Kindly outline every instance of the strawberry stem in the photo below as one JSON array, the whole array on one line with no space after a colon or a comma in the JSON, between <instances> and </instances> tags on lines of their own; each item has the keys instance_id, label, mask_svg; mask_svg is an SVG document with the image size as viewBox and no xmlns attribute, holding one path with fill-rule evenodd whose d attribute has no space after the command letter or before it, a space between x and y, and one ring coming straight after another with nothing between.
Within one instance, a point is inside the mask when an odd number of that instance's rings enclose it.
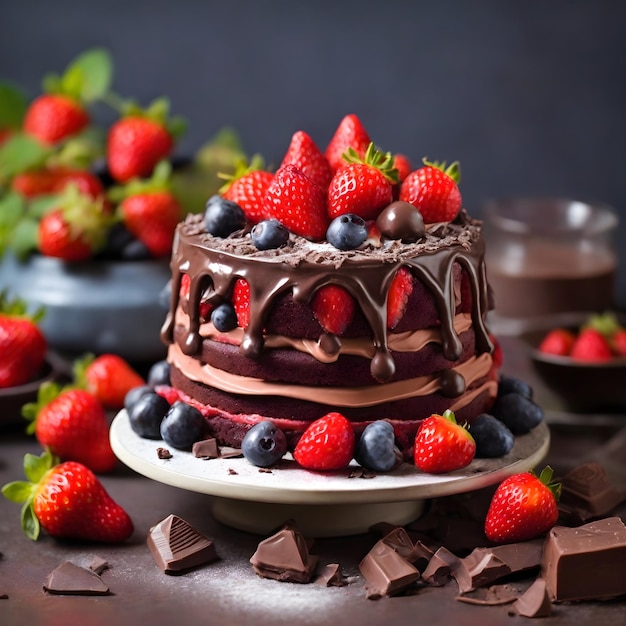
<instances>
[{"instance_id":1,"label":"strawberry stem","mask_svg":"<svg viewBox=\"0 0 626 626\"><path fill-rule=\"evenodd\" d=\"M553 477L553 470L548 464L538 475L533 469L529 472L536 477L550 490L557 501L560 499L562 487L561 483L557 482L551 482Z\"/></svg>"},{"instance_id":2,"label":"strawberry stem","mask_svg":"<svg viewBox=\"0 0 626 626\"><path fill-rule=\"evenodd\" d=\"M449 165L444 161L442 162L434 161L428 161L426 156L421 160L423 160L424 165L429 167L433 167L440 170L450 177L456 184L459 184L461 179L461 172L460 165L459 161L455 161Z\"/></svg>"}]
</instances>

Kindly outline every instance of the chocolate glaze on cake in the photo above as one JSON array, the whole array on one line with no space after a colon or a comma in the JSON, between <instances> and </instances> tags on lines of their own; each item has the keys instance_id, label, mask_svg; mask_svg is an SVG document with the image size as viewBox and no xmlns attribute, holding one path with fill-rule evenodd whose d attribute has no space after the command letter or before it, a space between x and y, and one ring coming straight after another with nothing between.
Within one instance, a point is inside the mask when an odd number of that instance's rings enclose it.
<instances>
[{"instance_id":1,"label":"chocolate glaze on cake","mask_svg":"<svg viewBox=\"0 0 626 626\"><path fill-rule=\"evenodd\" d=\"M206 416L210 436L215 436L223 444L238 446L247 429L263 417L279 421L292 445L310 422L335 409L353 421L358 433L369 421L385 418L391 420L404 448L409 447L420 420L432 413L452 409L466 422L490 407L497 392L491 354L494 348L484 321L490 305L480 224L462 210L453 222L427 225L423 239L410 243L384 238L378 243L367 242L357 250L341 251L326 242L316 243L292 234L286 247L261 252L255 248L246 229L220 239L205 232L202 215L190 215L178 228L172 252L172 301L161 335L168 346L172 383L184 401L197 405ZM340 286L356 301L356 315L341 337L326 332L317 321L309 305L318 289L327 285ZM250 287L250 323L224 334L202 317L203 308L231 300L237 279L244 279ZM412 273L415 285L403 317L394 329L387 328L387 296L394 277L403 266ZM190 280L188 297L180 297L182 278L186 274Z\"/></svg>"}]
</instances>

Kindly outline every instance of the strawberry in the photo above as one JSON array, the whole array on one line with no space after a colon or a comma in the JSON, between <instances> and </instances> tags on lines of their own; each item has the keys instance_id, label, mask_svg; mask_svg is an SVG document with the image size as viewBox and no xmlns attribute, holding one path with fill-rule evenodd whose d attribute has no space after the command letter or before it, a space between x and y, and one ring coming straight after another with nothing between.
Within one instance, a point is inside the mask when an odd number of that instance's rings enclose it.
<instances>
[{"instance_id":1,"label":"strawberry","mask_svg":"<svg viewBox=\"0 0 626 626\"><path fill-rule=\"evenodd\" d=\"M387 300L387 328L391 329L395 328L404 315L409 298L413 290L414 282L413 276L408 268L401 267L392 280L389 290Z\"/></svg>"},{"instance_id":2,"label":"strawberry","mask_svg":"<svg viewBox=\"0 0 626 626\"><path fill-rule=\"evenodd\" d=\"M126 394L133 388L145 385L145 381L124 358L115 354L102 354L96 357L90 353L74 363L73 368L75 383L78 387L85 389L95 395L105 408L118 410L123 407Z\"/></svg>"},{"instance_id":3,"label":"strawberry","mask_svg":"<svg viewBox=\"0 0 626 626\"><path fill-rule=\"evenodd\" d=\"M120 204L119 209L123 217L123 221L127 228L134 236L145 244L153 257L166 257L171 254L172 244L176 227L182 217L182 208L175 197L167 191L156 191L134 195L126 199Z\"/></svg>"},{"instance_id":4,"label":"strawberry","mask_svg":"<svg viewBox=\"0 0 626 626\"><path fill-rule=\"evenodd\" d=\"M66 261L81 261L89 259L104 245L111 219L106 210L104 198L93 199L86 195L81 193L75 185L70 184L58 198L49 211L40 220L38 228L38 249L43 255L60 258Z\"/></svg>"},{"instance_id":5,"label":"strawberry","mask_svg":"<svg viewBox=\"0 0 626 626\"><path fill-rule=\"evenodd\" d=\"M94 199L104 195L104 188L98 177L86 170L57 167L26 171L15 176L11 182L11 188L25 197L32 198L40 195L61 193L73 182L80 192Z\"/></svg>"},{"instance_id":6,"label":"strawberry","mask_svg":"<svg viewBox=\"0 0 626 626\"><path fill-rule=\"evenodd\" d=\"M73 460L84 464L96 473L112 471L118 463L109 443L109 426L103 406L93 394L83 389L73 388L63 388L55 383L48 382L43 384L40 388L36 402L28 403L22 407L22 413L30 422L26 433L34 434L38 442L44 447L48 447L52 453L66 460Z\"/></svg>"},{"instance_id":7,"label":"strawberry","mask_svg":"<svg viewBox=\"0 0 626 626\"><path fill-rule=\"evenodd\" d=\"M233 293L232 302L236 312L238 321L238 325L242 328L247 328L250 322L250 290L249 285L245 279L238 278L235 283Z\"/></svg>"},{"instance_id":8,"label":"strawberry","mask_svg":"<svg viewBox=\"0 0 626 626\"><path fill-rule=\"evenodd\" d=\"M570 354L575 341L575 337L574 333L566 329L561 328L557 328L548 332L541 341L538 347L538 351L545 354L549 354L559 356L567 356Z\"/></svg>"},{"instance_id":9,"label":"strawberry","mask_svg":"<svg viewBox=\"0 0 626 626\"><path fill-rule=\"evenodd\" d=\"M182 120L168 121L169 103L166 99L157 99L147 109L143 110L131 103L123 106L123 116L111 126L107 139L107 164L112 177L117 181L123 183L135 178L141 178L150 176L157 163L168 158L174 146L176 136L182 131Z\"/></svg>"},{"instance_id":10,"label":"strawberry","mask_svg":"<svg viewBox=\"0 0 626 626\"><path fill-rule=\"evenodd\" d=\"M395 154L394 157L394 167L398 172L398 178L397 182L402 183L408 175L413 169L410 161L408 157L402 154Z\"/></svg>"},{"instance_id":11,"label":"strawberry","mask_svg":"<svg viewBox=\"0 0 626 626\"><path fill-rule=\"evenodd\" d=\"M27 314L27 304L20 299L10 300L3 290L0 294L0 388L12 387L24 384L34 379L38 373L44 361L47 348L47 342L41 330L37 324L43 315L42 309L31 315Z\"/></svg>"},{"instance_id":12,"label":"strawberry","mask_svg":"<svg viewBox=\"0 0 626 626\"><path fill-rule=\"evenodd\" d=\"M548 466L537 476L531 472L516 474L505 479L497 488L492 498L485 521L485 534L490 541L498 543L511 543L529 540L540 536L555 525L559 515L557 504L561 488L560 484L551 482L553 470Z\"/></svg>"},{"instance_id":13,"label":"strawberry","mask_svg":"<svg viewBox=\"0 0 626 626\"><path fill-rule=\"evenodd\" d=\"M474 439L465 427L457 423L453 411L446 410L442 415L434 414L423 420L416 434L414 450L414 460L416 467L425 472L436 474L451 472L465 467L473 460L476 450L476 445Z\"/></svg>"},{"instance_id":14,"label":"strawberry","mask_svg":"<svg viewBox=\"0 0 626 626\"><path fill-rule=\"evenodd\" d=\"M317 290L313 297L311 304L315 317L323 328L328 332L338 335L342 335L353 319L356 305L353 297L341 287L334 285L326 285Z\"/></svg>"},{"instance_id":15,"label":"strawberry","mask_svg":"<svg viewBox=\"0 0 626 626\"><path fill-rule=\"evenodd\" d=\"M333 175L333 171L330 166L325 156L320 150L311 137L305 131L297 131L293 135L287 151L283 158L280 168L290 163L297 167L314 182L321 187L326 189Z\"/></svg>"},{"instance_id":16,"label":"strawberry","mask_svg":"<svg viewBox=\"0 0 626 626\"><path fill-rule=\"evenodd\" d=\"M353 148L349 148L345 156L347 162L345 166L336 172L329 184L327 193L328 199L328 213L331 218L350 213L358 215L366 220L374 220L383 208L392 202L393 198L392 186L397 180L397 171L393 166L393 156L389 153L384 154L375 149L374 143L370 143L362 159Z\"/></svg>"},{"instance_id":17,"label":"strawberry","mask_svg":"<svg viewBox=\"0 0 626 626\"><path fill-rule=\"evenodd\" d=\"M44 94L32 101L26 112L22 129L28 134L36 138L45 144L54 144L80 132L89 124L90 120L89 114L78 100L62 94Z\"/></svg>"},{"instance_id":18,"label":"strawberry","mask_svg":"<svg viewBox=\"0 0 626 626\"><path fill-rule=\"evenodd\" d=\"M127 540L134 530L132 520L123 508L113 500L95 474L83 464L71 461L58 464L58 459L46 449L39 457L32 454L25 454L24 465L27 481L15 481L2 486L2 493L10 501L24 503L21 516L22 529L30 539L37 540L42 528L50 535L57 538L83 540L107 543L118 543Z\"/></svg>"},{"instance_id":19,"label":"strawberry","mask_svg":"<svg viewBox=\"0 0 626 626\"><path fill-rule=\"evenodd\" d=\"M351 424L342 414L335 412L331 412L311 423L302 435L293 452L294 459L304 468L312 470L335 470L340 469L348 465L353 456L355 445L355 435Z\"/></svg>"},{"instance_id":20,"label":"strawberry","mask_svg":"<svg viewBox=\"0 0 626 626\"><path fill-rule=\"evenodd\" d=\"M108 194L109 199L118 203L118 213L127 229L146 246L153 257L166 257L171 254L172 244L176 227L183 216L183 210L179 202L170 190L171 174L171 165L166 161L162 161L154 169L152 176L148 179L134 179L124 186L111 188Z\"/></svg>"},{"instance_id":21,"label":"strawberry","mask_svg":"<svg viewBox=\"0 0 626 626\"><path fill-rule=\"evenodd\" d=\"M494 347L492 354L493 367L496 369L500 369L502 367L504 360L504 356L501 344L493 334L489 334L489 338Z\"/></svg>"},{"instance_id":22,"label":"strawberry","mask_svg":"<svg viewBox=\"0 0 626 626\"><path fill-rule=\"evenodd\" d=\"M399 199L413 204L421 213L425 223L444 222L452 221L460 211L462 200L458 185L460 178L460 169L457 161L448 166L444 163L431 163L424 159L425 166L411 172L405 179L401 185Z\"/></svg>"},{"instance_id":23,"label":"strawberry","mask_svg":"<svg viewBox=\"0 0 626 626\"><path fill-rule=\"evenodd\" d=\"M349 148L353 148L359 156L363 156L371 141L369 136L358 117L354 114L348 114L341 121L325 150L325 156L333 172L335 172L345 166L345 161L343 155L347 152Z\"/></svg>"},{"instance_id":24,"label":"strawberry","mask_svg":"<svg viewBox=\"0 0 626 626\"><path fill-rule=\"evenodd\" d=\"M281 222L288 229L296 234L312 240L320 240L324 238L329 222L326 210L326 200L324 190L292 164L288 164L277 171L272 182L269 187L266 194L264 211L267 218L274 218Z\"/></svg>"},{"instance_id":25,"label":"strawberry","mask_svg":"<svg viewBox=\"0 0 626 626\"><path fill-rule=\"evenodd\" d=\"M220 190L224 198L232 201L239 205L250 223L254 225L265 218L265 211L264 202L267 191L274 177L272 173L263 169L263 159L259 156L254 156L249 166L244 159L237 162L233 176L220 174L220 177L229 181Z\"/></svg>"},{"instance_id":26,"label":"strawberry","mask_svg":"<svg viewBox=\"0 0 626 626\"><path fill-rule=\"evenodd\" d=\"M594 328L582 328L578 334L572 346L570 353L571 358L578 361L589 362L605 362L611 360L613 356L609 343L604 335Z\"/></svg>"}]
</instances>

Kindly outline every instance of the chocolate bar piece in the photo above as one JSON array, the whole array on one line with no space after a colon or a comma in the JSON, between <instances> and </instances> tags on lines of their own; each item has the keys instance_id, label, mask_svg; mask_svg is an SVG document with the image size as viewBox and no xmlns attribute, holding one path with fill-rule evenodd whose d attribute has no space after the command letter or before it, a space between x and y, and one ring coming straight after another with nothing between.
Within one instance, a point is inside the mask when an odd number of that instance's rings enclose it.
<instances>
[{"instance_id":1,"label":"chocolate bar piece","mask_svg":"<svg viewBox=\"0 0 626 626\"><path fill-rule=\"evenodd\" d=\"M626 594L626 527L619 517L612 517L592 522L576 528L556 526L548 534L545 541L542 563L542 577L546 582L549 597L555 602L614 598Z\"/></svg>"},{"instance_id":2,"label":"chocolate bar piece","mask_svg":"<svg viewBox=\"0 0 626 626\"><path fill-rule=\"evenodd\" d=\"M414 543L404 528L397 527L384 535L381 541L395 550L405 559L419 570L423 572L434 553L420 541Z\"/></svg>"},{"instance_id":3,"label":"chocolate bar piece","mask_svg":"<svg viewBox=\"0 0 626 626\"><path fill-rule=\"evenodd\" d=\"M339 564L334 563L332 564L328 564L322 568L321 572L315 580L317 584L328 586L344 586L348 584L345 576L341 570Z\"/></svg>"},{"instance_id":4,"label":"chocolate bar piece","mask_svg":"<svg viewBox=\"0 0 626 626\"><path fill-rule=\"evenodd\" d=\"M548 595L545 581L541 578L537 578L524 594L515 601L513 607L518 614L522 616L532 618L546 617L551 616L552 604Z\"/></svg>"},{"instance_id":5,"label":"chocolate bar piece","mask_svg":"<svg viewBox=\"0 0 626 626\"><path fill-rule=\"evenodd\" d=\"M381 539L372 548L359 564L359 569L367 582L368 598L376 598L387 595L395 595L407 588L420 577L420 572L393 548Z\"/></svg>"},{"instance_id":6,"label":"chocolate bar piece","mask_svg":"<svg viewBox=\"0 0 626 626\"><path fill-rule=\"evenodd\" d=\"M275 579L280 581L306 583L310 582L318 561L318 556L310 554L306 539L294 525L290 523L270 537L260 542L250 561L256 573L262 577Z\"/></svg>"},{"instance_id":7,"label":"chocolate bar piece","mask_svg":"<svg viewBox=\"0 0 626 626\"><path fill-rule=\"evenodd\" d=\"M213 541L209 539L197 531L186 521L175 515L170 515L158 524L151 528L147 539L148 546L158 566L167 574L178 573L214 561L218 558Z\"/></svg>"},{"instance_id":8,"label":"chocolate bar piece","mask_svg":"<svg viewBox=\"0 0 626 626\"><path fill-rule=\"evenodd\" d=\"M44 590L51 594L68 595L105 595L109 594L109 588L104 582L98 574L91 570L77 565L71 562L65 561L50 573L44 586Z\"/></svg>"}]
</instances>

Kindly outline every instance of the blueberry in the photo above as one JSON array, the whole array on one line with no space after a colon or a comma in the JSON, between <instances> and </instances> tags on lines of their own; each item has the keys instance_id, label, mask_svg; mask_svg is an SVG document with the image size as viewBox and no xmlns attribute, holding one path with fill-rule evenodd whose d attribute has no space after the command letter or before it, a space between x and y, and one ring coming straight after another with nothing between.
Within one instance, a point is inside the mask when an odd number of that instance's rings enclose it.
<instances>
[{"instance_id":1,"label":"blueberry","mask_svg":"<svg viewBox=\"0 0 626 626\"><path fill-rule=\"evenodd\" d=\"M287 450L287 442L284 432L267 419L258 423L248 430L242 441L241 447L244 457L252 464L259 467L268 467L280 460Z\"/></svg>"},{"instance_id":2,"label":"blueberry","mask_svg":"<svg viewBox=\"0 0 626 626\"><path fill-rule=\"evenodd\" d=\"M149 386L154 387L158 385L170 385L170 376L171 366L165 359L154 363L149 369L147 377L147 382Z\"/></svg>"},{"instance_id":3,"label":"blueberry","mask_svg":"<svg viewBox=\"0 0 626 626\"><path fill-rule=\"evenodd\" d=\"M136 402L146 393L153 391L152 387L148 384L132 388L126 393L124 401L124 407L128 413Z\"/></svg>"},{"instance_id":4,"label":"blueberry","mask_svg":"<svg viewBox=\"0 0 626 626\"><path fill-rule=\"evenodd\" d=\"M333 219L328 228L326 234L326 239L335 247L341 250L348 250L357 248L367 239L368 233L365 222L360 216L353 214L344 214Z\"/></svg>"},{"instance_id":5,"label":"blueberry","mask_svg":"<svg viewBox=\"0 0 626 626\"><path fill-rule=\"evenodd\" d=\"M207 231L213 235L220 237L226 237L232 233L243 228L246 222L245 214L239 205L220 196L212 196L207 203L204 216L204 224Z\"/></svg>"},{"instance_id":6,"label":"blueberry","mask_svg":"<svg viewBox=\"0 0 626 626\"><path fill-rule=\"evenodd\" d=\"M527 433L534 428L543 420L544 416L543 410L536 404L532 401L518 393L512 392L497 398L491 410L492 415L503 422L511 431L515 435L519 435Z\"/></svg>"},{"instance_id":7,"label":"blueberry","mask_svg":"<svg viewBox=\"0 0 626 626\"><path fill-rule=\"evenodd\" d=\"M233 306L230 302L224 302L213 308L211 315L211 321L217 330L221 332L227 332L237 327L238 321L236 312Z\"/></svg>"},{"instance_id":8,"label":"blueberry","mask_svg":"<svg viewBox=\"0 0 626 626\"><path fill-rule=\"evenodd\" d=\"M517 393L529 400L533 400L533 389L529 384L522 380L504 375L501 375L499 382L498 395L501 396L511 393Z\"/></svg>"},{"instance_id":9,"label":"blueberry","mask_svg":"<svg viewBox=\"0 0 626 626\"><path fill-rule=\"evenodd\" d=\"M144 243L138 239L133 239L124 246L121 252L121 259L132 261L144 260L152 258L150 251Z\"/></svg>"},{"instance_id":10,"label":"blueberry","mask_svg":"<svg viewBox=\"0 0 626 626\"><path fill-rule=\"evenodd\" d=\"M395 445L395 436L393 427L389 422L382 420L378 420L367 425L362 434L355 449L354 459L363 467L375 471L379 471L386 472L391 470L398 464L399 458L399 453Z\"/></svg>"},{"instance_id":11,"label":"blueberry","mask_svg":"<svg viewBox=\"0 0 626 626\"><path fill-rule=\"evenodd\" d=\"M122 253L126 245L136 240L135 238L122 222L117 222L111 226L108 232L104 248L100 251L98 256L104 258L111 258L118 259L122 257Z\"/></svg>"},{"instance_id":12,"label":"blueberry","mask_svg":"<svg viewBox=\"0 0 626 626\"><path fill-rule=\"evenodd\" d=\"M275 219L268 219L258 223L251 229L251 239L257 249L264 250L280 248L286 244L289 238L289 231L282 223Z\"/></svg>"},{"instance_id":13,"label":"blueberry","mask_svg":"<svg viewBox=\"0 0 626 626\"><path fill-rule=\"evenodd\" d=\"M142 438L153 439L157 439L161 438L161 423L171 407L166 399L156 393L152 389L139 397L130 409L128 413L132 430Z\"/></svg>"},{"instance_id":14,"label":"blueberry","mask_svg":"<svg viewBox=\"0 0 626 626\"><path fill-rule=\"evenodd\" d=\"M469 431L476 443L476 456L482 458L497 458L506 455L512 448L514 444L514 435L504 423L491 415L483 413L476 418L469 426Z\"/></svg>"},{"instance_id":15,"label":"blueberry","mask_svg":"<svg viewBox=\"0 0 626 626\"><path fill-rule=\"evenodd\" d=\"M190 449L194 443L202 438L204 429L204 419L199 410L183 402L177 401L169 409L160 425L160 434L162 439L169 445L177 449L186 450Z\"/></svg>"}]
</instances>

